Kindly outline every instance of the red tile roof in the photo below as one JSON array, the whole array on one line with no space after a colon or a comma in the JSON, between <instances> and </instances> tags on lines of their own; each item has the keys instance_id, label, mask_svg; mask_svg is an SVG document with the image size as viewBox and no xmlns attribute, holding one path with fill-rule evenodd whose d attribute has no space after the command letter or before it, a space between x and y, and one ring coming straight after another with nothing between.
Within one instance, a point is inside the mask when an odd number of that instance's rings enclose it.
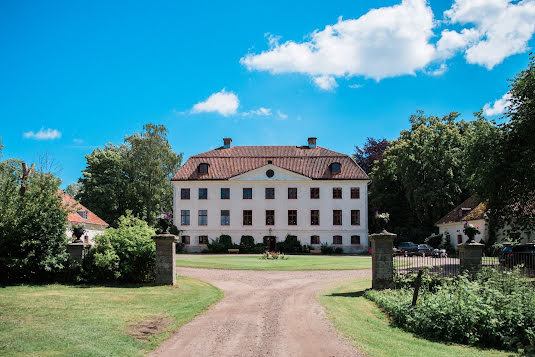
<instances>
[{"instance_id":1,"label":"red tile roof","mask_svg":"<svg viewBox=\"0 0 535 357\"><path fill-rule=\"evenodd\" d=\"M479 202L476 195L473 195L456 207L450 212L439 220L436 225L448 223L469 221L472 220L484 219L487 209L487 202ZM468 213L461 217L459 217L459 210L464 209L462 208L467 208L471 210Z\"/></svg>"},{"instance_id":2,"label":"red tile roof","mask_svg":"<svg viewBox=\"0 0 535 357\"><path fill-rule=\"evenodd\" d=\"M107 227L109 225L95 214L88 209L84 206L79 203L73 198L62 190L58 190L58 192L62 197L63 204L68 210L68 221L73 225L82 223L87 224L98 225ZM76 212L79 210L87 210L87 219L85 219Z\"/></svg>"},{"instance_id":3,"label":"red tile roof","mask_svg":"<svg viewBox=\"0 0 535 357\"><path fill-rule=\"evenodd\" d=\"M222 147L190 157L172 178L173 181L196 180L225 180L258 168L267 165L269 160L276 166L302 175L314 179L342 180L340 179L369 180L367 175L354 160L347 155L339 153L320 147L310 148L306 146L301 147L291 146L236 146L226 149ZM341 172L337 174L331 174L329 165L336 162L341 163ZM199 174L197 169L200 163L209 163L208 174Z\"/></svg>"}]
</instances>

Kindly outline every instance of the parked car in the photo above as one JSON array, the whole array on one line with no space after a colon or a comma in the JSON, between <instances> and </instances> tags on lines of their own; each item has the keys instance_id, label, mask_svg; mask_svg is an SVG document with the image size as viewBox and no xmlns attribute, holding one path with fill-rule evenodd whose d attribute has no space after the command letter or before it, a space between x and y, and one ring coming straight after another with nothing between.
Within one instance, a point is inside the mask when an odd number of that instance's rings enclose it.
<instances>
[{"instance_id":1,"label":"parked car","mask_svg":"<svg viewBox=\"0 0 535 357\"><path fill-rule=\"evenodd\" d=\"M535 242L531 243L525 243L521 244L511 247L505 247L502 251L501 257L499 259L500 264L510 267L518 265L522 265L529 269L535 269ZM512 249L505 249L510 248Z\"/></svg>"},{"instance_id":2,"label":"parked car","mask_svg":"<svg viewBox=\"0 0 535 357\"><path fill-rule=\"evenodd\" d=\"M412 254L415 255L419 255L424 257L433 255L434 248L431 246L427 244L418 244L417 247L416 251Z\"/></svg>"},{"instance_id":3,"label":"parked car","mask_svg":"<svg viewBox=\"0 0 535 357\"><path fill-rule=\"evenodd\" d=\"M402 242L400 243L399 243L397 251L398 254L402 254L406 256L409 255L411 255L418 250L418 246L412 242Z\"/></svg>"}]
</instances>

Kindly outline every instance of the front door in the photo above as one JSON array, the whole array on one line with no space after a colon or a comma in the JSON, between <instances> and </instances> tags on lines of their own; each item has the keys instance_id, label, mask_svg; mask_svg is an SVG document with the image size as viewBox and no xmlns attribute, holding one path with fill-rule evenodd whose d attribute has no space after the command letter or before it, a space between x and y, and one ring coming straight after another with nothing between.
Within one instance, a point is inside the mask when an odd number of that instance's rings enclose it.
<instances>
[{"instance_id":1,"label":"front door","mask_svg":"<svg viewBox=\"0 0 535 357\"><path fill-rule=\"evenodd\" d=\"M276 237L274 236L268 236L267 239L267 250L270 251L276 251Z\"/></svg>"}]
</instances>

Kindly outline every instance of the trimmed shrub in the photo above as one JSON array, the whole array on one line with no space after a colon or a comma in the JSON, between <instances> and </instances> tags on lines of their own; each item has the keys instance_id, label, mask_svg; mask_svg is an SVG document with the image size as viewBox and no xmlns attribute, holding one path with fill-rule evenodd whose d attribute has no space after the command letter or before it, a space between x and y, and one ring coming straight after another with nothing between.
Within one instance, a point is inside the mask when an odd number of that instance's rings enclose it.
<instances>
[{"instance_id":1,"label":"trimmed shrub","mask_svg":"<svg viewBox=\"0 0 535 357\"><path fill-rule=\"evenodd\" d=\"M394 290L376 291L370 290L365 293L366 297L375 302L387 312L396 324L408 331L432 340L467 344L521 351L529 355L535 352L535 291L529 282L522 278L518 270L510 272L501 272L487 267L472 280L468 275L461 275L441 286L436 286L435 290L423 288L416 306L411 306L413 290L409 288Z\"/></svg>"},{"instance_id":2,"label":"trimmed shrub","mask_svg":"<svg viewBox=\"0 0 535 357\"><path fill-rule=\"evenodd\" d=\"M255 245L254 239L252 236L244 235L241 237L240 244L240 252L245 253L250 253L254 251Z\"/></svg>"},{"instance_id":3,"label":"trimmed shrub","mask_svg":"<svg viewBox=\"0 0 535 357\"><path fill-rule=\"evenodd\" d=\"M342 254L343 252L343 248L339 247L336 247L334 250L334 254Z\"/></svg>"},{"instance_id":4,"label":"trimmed shrub","mask_svg":"<svg viewBox=\"0 0 535 357\"><path fill-rule=\"evenodd\" d=\"M323 255L324 254L333 254L334 249L333 248L333 247L324 242L325 243L322 243L320 248Z\"/></svg>"},{"instance_id":5,"label":"trimmed shrub","mask_svg":"<svg viewBox=\"0 0 535 357\"><path fill-rule=\"evenodd\" d=\"M296 236L288 234L285 239L285 241L277 244L277 250L284 253L298 253L302 251L302 248L301 243Z\"/></svg>"},{"instance_id":6,"label":"trimmed shrub","mask_svg":"<svg viewBox=\"0 0 535 357\"><path fill-rule=\"evenodd\" d=\"M235 244L232 243L232 239L231 236L227 235L222 235L217 238L213 239L209 242L207 244L207 248L209 252L214 253L227 253L229 248L230 249L234 249L239 248L239 246Z\"/></svg>"},{"instance_id":7,"label":"trimmed shrub","mask_svg":"<svg viewBox=\"0 0 535 357\"><path fill-rule=\"evenodd\" d=\"M118 228L108 228L104 234L95 237L95 246L91 248L83 264L87 280L107 281L116 280L130 282L146 282L154 280L155 250L155 244L151 237L155 234L155 230L149 226L146 222L133 216L129 210L126 215L119 218Z\"/></svg>"}]
</instances>

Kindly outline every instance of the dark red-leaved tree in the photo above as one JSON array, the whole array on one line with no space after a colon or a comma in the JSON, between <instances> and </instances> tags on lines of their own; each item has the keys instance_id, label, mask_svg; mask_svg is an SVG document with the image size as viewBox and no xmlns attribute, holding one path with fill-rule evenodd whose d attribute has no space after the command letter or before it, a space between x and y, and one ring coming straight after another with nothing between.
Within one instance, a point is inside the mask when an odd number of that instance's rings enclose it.
<instances>
[{"instance_id":1,"label":"dark red-leaved tree","mask_svg":"<svg viewBox=\"0 0 535 357\"><path fill-rule=\"evenodd\" d=\"M362 169L368 174L372 171L375 161L381 161L384 152L389 145L389 141L385 139L376 139L368 137L362 148L358 146L355 147L355 152L353 157L357 162Z\"/></svg>"}]
</instances>

